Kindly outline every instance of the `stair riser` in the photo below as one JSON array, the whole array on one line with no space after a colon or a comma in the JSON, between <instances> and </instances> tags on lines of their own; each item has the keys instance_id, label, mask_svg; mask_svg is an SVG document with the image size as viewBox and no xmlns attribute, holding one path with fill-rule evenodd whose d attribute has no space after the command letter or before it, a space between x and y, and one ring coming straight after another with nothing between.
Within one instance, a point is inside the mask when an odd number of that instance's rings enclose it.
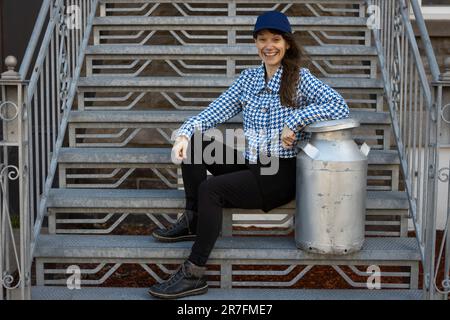
<instances>
[{"instance_id":1,"label":"stair riser","mask_svg":"<svg viewBox=\"0 0 450 320\"><path fill-rule=\"evenodd\" d=\"M227 89L226 87L218 87L213 84L207 87L201 86L194 86L194 81L192 87L177 87L175 83L172 87L168 82L167 86L157 86L153 83L146 86L128 86L125 81L123 86L97 87L93 85L78 87L77 111L101 111L154 110L165 109L169 111L180 110L185 110L200 111L205 108ZM359 88L356 82L342 88L333 87L343 96L351 110L356 110L383 111L383 94L382 90L374 88ZM177 77L181 79L184 77Z\"/></svg>"},{"instance_id":2,"label":"stair riser","mask_svg":"<svg viewBox=\"0 0 450 320\"><path fill-rule=\"evenodd\" d=\"M381 281L381 289L416 289L418 284L418 267L417 262L399 261L392 261L388 262L371 260L363 261L334 261L312 260L305 262L301 262L289 260L233 260L225 261L211 258L208 264L208 282L211 287L226 289L255 287L266 288L288 288L294 286L298 288L302 288L302 280L321 266L330 266L329 273L335 273L348 288L367 288L368 283L373 285L373 280L369 277L374 274L369 271L369 266L378 266L382 271ZM122 259L112 258L96 259L58 258L50 259L40 258L36 260L38 286L66 285L71 274L67 275L66 271L69 266L78 266L81 270L93 273L88 281L83 274L81 280L81 286L98 286L107 283L108 279L117 281L118 268L125 265L129 268L132 263L136 283L132 283L133 279L126 279L131 286L147 287L168 277L184 259L188 252L176 259ZM103 275L108 266L112 267L111 274ZM326 283L317 283L314 288L322 288ZM51 265L58 263L57 269ZM123 279L123 273L119 279Z\"/></svg>"},{"instance_id":3,"label":"stair riser","mask_svg":"<svg viewBox=\"0 0 450 320\"><path fill-rule=\"evenodd\" d=\"M201 17L205 15L223 16L246 15L258 15L268 10L277 10L286 12L288 15L307 16L314 12L323 16L327 16L334 17L338 16L347 17L364 17L366 12L366 6L364 1L358 0L328 1L330 0L309 0L283 1L283 3L274 6L274 0L261 0L257 1L239 0L235 1L225 0L220 0L214 1L214 5L200 1L189 1L188 5L181 4L173 5L169 0L111 0L103 0L99 3L101 16L131 16L172 15L178 16L183 15L196 16Z\"/></svg>"},{"instance_id":4,"label":"stair riser","mask_svg":"<svg viewBox=\"0 0 450 320\"><path fill-rule=\"evenodd\" d=\"M257 67L262 63L256 52L251 56L228 56L222 57L191 55L180 55L176 56L170 55L120 55L112 56L104 55L86 56L86 76L128 76L132 77L139 76L179 76L183 77L190 76L227 76L231 77L238 76L244 68ZM309 68L315 75L325 77L346 77L367 78L376 79L377 57L357 56L346 57L344 56L308 56L312 60Z\"/></svg>"},{"instance_id":5,"label":"stair riser","mask_svg":"<svg viewBox=\"0 0 450 320\"><path fill-rule=\"evenodd\" d=\"M174 143L171 139L174 130L178 129L182 123L134 123L129 121L125 121L120 123L104 122L99 119L95 122L83 123L84 122L69 123L69 147L137 147L169 147ZM387 125L375 125L362 123L360 128L353 130L354 138L359 145L365 142L374 150L391 150L390 142L391 132L391 128ZM238 123L229 123L217 125L217 128L222 131L226 138L226 133L225 129L242 129L242 125ZM236 134L240 133L237 130Z\"/></svg>"},{"instance_id":6,"label":"stair riser","mask_svg":"<svg viewBox=\"0 0 450 320\"><path fill-rule=\"evenodd\" d=\"M130 225L132 233L141 232L149 233L157 227L168 226L176 221L177 213L182 212L184 208L164 208L160 209L130 208L115 209L89 208L67 209L61 208L50 208L48 216L49 234L111 234L124 233L130 235ZM224 209L222 232L223 236L238 236L242 235L253 236L293 236L293 223L294 209L274 209L268 214L258 210L248 210L236 209ZM408 223L407 210L366 209L366 236L407 237Z\"/></svg>"},{"instance_id":7,"label":"stair riser","mask_svg":"<svg viewBox=\"0 0 450 320\"><path fill-rule=\"evenodd\" d=\"M228 44L248 44L253 43L252 32L253 26L242 27L236 26L203 26L194 27L189 25L173 26L168 25L160 26L151 26L144 25L140 26L94 26L93 30L94 38L94 45L105 44L159 45L202 45L215 44L219 45ZM293 31L297 33L302 42L311 45L363 45L370 46L370 33L364 26L329 26L293 26ZM228 38L228 34L233 31L239 34L234 43ZM206 40L202 39L205 35L205 31L211 37ZM170 31L170 35L166 34ZM337 36L333 35L337 32ZM332 38L329 37L333 34Z\"/></svg>"},{"instance_id":8,"label":"stair riser","mask_svg":"<svg viewBox=\"0 0 450 320\"><path fill-rule=\"evenodd\" d=\"M127 188L140 189L145 188L170 189L182 187L182 178L179 166L170 163L170 159L168 159L169 163L150 163L128 164L126 162L114 164L91 164L87 163L71 164L59 163L59 184L60 188L99 188L116 189ZM369 164L368 170L367 190L380 191L399 191L399 169L398 165L373 165Z\"/></svg>"}]
</instances>

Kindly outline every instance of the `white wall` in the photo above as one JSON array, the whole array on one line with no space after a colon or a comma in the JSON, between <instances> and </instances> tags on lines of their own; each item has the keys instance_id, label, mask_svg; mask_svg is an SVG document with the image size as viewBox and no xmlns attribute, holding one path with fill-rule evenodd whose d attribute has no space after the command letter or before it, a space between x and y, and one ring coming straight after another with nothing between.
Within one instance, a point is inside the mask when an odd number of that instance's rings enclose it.
<instances>
[{"instance_id":1,"label":"white wall","mask_svg":"<svg viewBox=\"0 0 450 320\"><path fill-rule=\"evenodd\" d=\"M444 230L447 217L448 204L447 202L448 196L448 182L443 182L439 181L438 186L438 204L436 222L436 226L438 230ZM439 155L439 168L448 168L450 159L450 147L442 148ZM411 221L409 223L409 231L415 230ZM423 180L423 172L421 178ZM443 172L448 174L448 171Z\"/></svg>"},{"instance_id":2,"label":"white wall","mask_svg":"<svg viewBox=\"0 0 450 320\"><path fill-rule=\"evenodd\" d=\"M448 205L447 201L448 195L448 187L449 181L445 182L439 182L438 191L438 203L437 224L437 228L441 230L444 229L447 215ZM450 158L450 147L442 148L439 156L440 163L439 168L449 168L450 162L449 164ZM446 170L444 173L448 175L450 171Z\"/></svg>"},{"instance_id":3,"label":"white wall","mask_svg":"<svg viewBox=\"0 0 450 320\"><path fill-rule=\"evenodd\" d=\"M423 15L425 20L450 20L450 3L446 6L423 6L422 4L422 0L417 0L421 6L422 8L422 13ZM414 16L412 13L410 18L414 20Z\"/></svg>"}]
</instances>

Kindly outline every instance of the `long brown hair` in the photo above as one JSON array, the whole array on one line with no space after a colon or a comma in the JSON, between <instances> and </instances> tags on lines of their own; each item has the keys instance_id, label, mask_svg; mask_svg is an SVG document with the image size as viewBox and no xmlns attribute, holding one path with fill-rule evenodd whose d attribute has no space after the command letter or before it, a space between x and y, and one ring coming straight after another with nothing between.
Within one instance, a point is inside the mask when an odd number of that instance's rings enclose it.
<instances>
[{"instance_id":1,"label":"long brown hair","mask_svg":"<svg viewBox=\"0 0 450 320\"><path fill-rule=\"evenodd\" d=\"M298 107L297 100L297 88L300 80L299 71L302 61L302 52L293 34L291 33L283 33L274 29L267 29L272 33L281 35L290 47L286 52L281 62L283 67L283 71L281 79L279 95L280 95L280 101L282 105L296 108ZM256 39L259 32L253 34L253 38Z\"/></svg>"}]
</instances>

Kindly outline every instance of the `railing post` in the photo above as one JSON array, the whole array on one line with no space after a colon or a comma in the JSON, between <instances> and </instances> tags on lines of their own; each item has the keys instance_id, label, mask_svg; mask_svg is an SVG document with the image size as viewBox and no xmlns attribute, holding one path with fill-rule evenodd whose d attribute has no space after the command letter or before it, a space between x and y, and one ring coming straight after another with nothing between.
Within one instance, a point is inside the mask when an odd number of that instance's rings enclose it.
<instances>
[{"instance_id":1,"label":"railing post","mask_svg":"<svg viewBox=\"0 0 450 320\"><path fill-rule=\"evenodd\" d=\"M443 235L436 268L438 273L441 259L444 258L444 275L442 283L436 283L436 287L442 285L443 291L438 288L435 289L441 293L444 300L448 300L448 295L450 291L450 232L450 160L448 160L444 163L444 167L439 168L438 173L438 180L447 184L447 193L442 192L440 195L447 198L440 198L438 203L447 203L447 209L445 210L446 218L446 223L444 226L444 233ZM439 96L437 100L440 101L438 116L442 124L441 132L439 136L441 148L440 152L443 153L443 158L449 158L450 144L450 55L444 60L445 72L440 75L438 82L434 83ZM443 252L443 245L445 245L445 252Z\"/></svg>"},{"instance_id":2,"label":"railing post","mask_svg":"<svg viewBox=\"0 0 450 320\"><path fill-rule=\"evenodd\" d=\"M433 93L433 107L431 111L431 118L429 132L429 164L427 176L428 176L428 194L426 195L428 198L428 203L426 215L425 251L424 272L424 281L425 299L430 300L436 299L436 289L434 284L435 274L435 263L436 233L437 229L436 226L438 194L439 151L440 147L439 143L440 121L440 112L442 87L436 87Z\"/></svg>"},{"instance_id":3,"label":"railing post","mask_svg":"<svg viewBox=\"0 0 450 320\"><path fill-rule=\"evenodd\" d=\"M31 299L31 275L30 236L31 229L28 194L28 150L27 143L28 135L26 101L26 82L22 81L20 75L14 70L17 64L17 59L9 55L4 62L9 70L1 74L0 83L0 116L1 136L0 145L2 149L0 156L1 161L0 166L1 203L0 220L0 299ZM10 212L11 198L15 196L19 199L19 212ZM18 194L9 191L9 182L18 180ZM15 232L14 227L19 227Z\"/></svg>"}]
</instances>

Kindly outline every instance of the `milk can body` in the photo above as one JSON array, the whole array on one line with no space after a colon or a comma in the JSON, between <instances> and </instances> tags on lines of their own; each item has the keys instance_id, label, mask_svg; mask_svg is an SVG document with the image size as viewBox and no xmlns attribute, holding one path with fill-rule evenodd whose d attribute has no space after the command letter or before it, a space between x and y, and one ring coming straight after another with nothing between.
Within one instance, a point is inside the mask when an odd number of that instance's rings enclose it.
<instances>
[{"instance_id":1,"label":"milk can body","mask_svg":"<svg viewBox=\"0 0 450 320\"><path fill-rule=\"evenodd\" d=\"M366 144L360 149L352 138L352 129L360 125L357 120L349 119L344 119L321 122L308 127L306 131L311 132L311 139L308 143L301 145L297 158L297 187L295 225L295 238L297 247L310 252L326 254L346 254L360 250L364 242L366 205L367 157L369 150Z\"/></svg>"}]
</instances>

